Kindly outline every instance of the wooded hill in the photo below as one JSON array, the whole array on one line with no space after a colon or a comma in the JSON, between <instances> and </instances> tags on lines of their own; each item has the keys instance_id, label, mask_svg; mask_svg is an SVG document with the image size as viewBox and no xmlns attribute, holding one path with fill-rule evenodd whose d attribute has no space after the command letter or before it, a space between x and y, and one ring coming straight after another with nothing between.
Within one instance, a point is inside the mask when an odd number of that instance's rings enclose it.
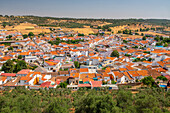
<instances>
[{"instance_id":1,"label":"wooded hill","mask_svg":"<svg viewBox=\"0 0 170 113\"><path fill-rule=\"evenodd\" d=\"M96 19L78 18L63 18L49 17L31 16L16 16L10 15L12 16L4 15L6 16L0 15L0 23L3 24L4 24L5 21L5 24L12 26L13 25L19 24L24 22L28 22L34 24L36 24L40 26L57 27L75 28L83 28L84 26L84 25L93 27L96 26L103 26L107 28L109 27L113 27L123 25L140 24L144 24L157 25L169 27L170 25L170 20L164 19Z\"/></svg>"}]
</instances>

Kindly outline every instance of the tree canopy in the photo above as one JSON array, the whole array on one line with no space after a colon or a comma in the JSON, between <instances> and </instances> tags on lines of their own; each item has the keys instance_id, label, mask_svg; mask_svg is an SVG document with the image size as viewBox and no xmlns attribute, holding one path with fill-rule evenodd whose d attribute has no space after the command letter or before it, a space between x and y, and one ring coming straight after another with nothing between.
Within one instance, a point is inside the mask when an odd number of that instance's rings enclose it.
<instances>
[{"instance_id":1,"label":"tree canopy","mask_svg":"<svg viewBox=\"0 0 170 113\"><path fill-rule=\"evenodd\" d=\"M74 61L74 64L76 68L80 68L80 65L78 61Z\"/></svg>"},{"instance_id":2,"label":"tree canopy","mask_svg":"<svg viewBox=\"0 0 170 113\"><path fill-rule=\"evenodd\" d=\"M28 68L26 62L23 60L17 60L15 65L14 62L15 61L13 61L9 59L10 60L6 60L8 61L4 63L1 70L7 73L16 73L21 70L23 69L27 69Z\"/></svg>"},{"instance_id":3,"label":"tree canopy","mask_svg":"<svg viewBox=\"0 0 170 113\"><path fill-rule=\"evenodd\" d=\"M143 36L142 40L146 40L146 36Z\"/></svg>"},{"instance_id":4,"label":"tree canopy","mask_svg":"<svg viewBox=\"0 0 170 113\"><path fill-rule=\"evenodd\" d=\"M13 73L15 66L12 60L8 59L10 60L7 60L7 62L3 64L2 69L0 69L6 73Z\"/></svg>"},{"instance_id":5,"label":"tree canopy","mask_svg":"<svg viewBox=\"0 0 170 113\"><path fill-rule=\"evenodd\" d=\"M110 92L107 88L103 89L90 90L86 89L80 89L77 91L72 92L71 90L63 88L64 89L50 89L30 90L26 89L23 87L17 87L13 90L7 89L1 92L0 97L0 112L8 112L27 113L25 112L32 113L30 112L37 113L55 113L53 112L60 113L67 113L71 112L80 113L169 113L168 108L170 105L169 100L170 102L170 91L165 92L165 91L160 88L151 88L139 89L138 93L131 93L131 91L125 88L121 88L118 90L110 90Z\"/></svg>"},{"instance_id":6,"label":"tree canopy","mask_svg":"<svg viewBox=\"0 0 170 113\"><path fill-rule=\"evenodd\" d=\"M150 76L146 77L145 77L141 80L143 83L144 84L148 86L149 86L153 87L155 82L153 78Z\"/></svg>"},{"instance_id":7,"label":"tree canopy","mask_svg":"<svg viewBox=\"0 0 170 113\"><path fill-rule=\"evenodd\" d=\"M28 35L29 36L34 36L33 32L29 32Z\"/></svg>"},{"instance_id":8,"label":"tree canopy","mask_svg":"<svg viewBox=\"0 0 170 113\"><path fill-rule=\"evenodd\" d=\"M111 57L119 57L119 52L116 50L115 50L111 53Z\"/></svg>"},{"instance_id":9,"label":"tree canopy","mask_svg":"<svg viewBox=\"0 0 170 113\"><path fill-rule=\"evenodd\" d=\"M24 39L28 37L27 33L26 35L25 33L23 36Z\"/></svg>"},{"instance_id":10,"label":"tree canopy","mask_svg":"<svg viewBox=\"0 0 170 113\"><path fill-rule=\"evenodd\" d=\"M166 78L167 77L162 76L158 76L157 79L165 81L169 80Z\"/></svg>"}]
</instances>

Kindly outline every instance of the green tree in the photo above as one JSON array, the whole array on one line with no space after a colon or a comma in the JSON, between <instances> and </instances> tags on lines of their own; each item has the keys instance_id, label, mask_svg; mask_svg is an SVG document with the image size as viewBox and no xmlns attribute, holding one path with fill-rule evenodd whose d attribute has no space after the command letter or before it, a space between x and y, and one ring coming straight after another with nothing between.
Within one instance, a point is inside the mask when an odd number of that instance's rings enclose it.
<instances>
[{"instance_id":1,"label":"green tree","mask_svg":"<svg viewBox=\"0 0 170 113\"><path fill-rule=\"evenodd\" d=\"M134 46L131 48L133 48L137 49L138 47L139 46Z\"/></svg>"},{"instance_id":2,"label":"green tree","mask_svg":"<svg viewBox=\"0 0 170 113\"><path fill-rule=\"evenodd\" d=\"M164 80L162 81L166 81L169 80L165 77L163 76L159 76L155 79Z\"/></svg>"},{"instance_id":3,"label":"green tree","mask_svg":"<svg viewBox=\"0 0 170 113\"><path fill-rule=\"evenodd\" d=\"M116 103L113 99L111 95L107 94L102 94L98 93L95 91L91 91L86 95L84 95L75 101L74 106L75 104L75 113L114 113L118 112L117 113L121 112L121 108L120 110L116 105Z\"/></svg>"},{"instance_id":4,"label":"green tree","mask_svg":"<svg viewBox=\"0 0 170 113\"><path fill-rule=\"evenodd\" d=\"M164 47L168 47L168 43L166 43L165 42Z\"/></svg>"},{"instance_id":5,"label":"green tree","mask_svg":"<svg viewBox=\"0 0 170 113\"><path fill-rule=\"evenodd\" d=\"M157 41L156 46L162 46L163 43L162 42L158 42Z\"/></svg>"},{"instance_id":6,"label":"green tree","mask_svg":"<svg viewBox=\"0 0 170 113\"><path fill-rule=\"evenodd\" d=\"M163 40L163 38L164 37L160 36L160 40Z\"/></svg>"},{"instance_id":7,"label":"green tree","mask_svg":"<svg viewBox=\"0 0 170 113\"><path fill-rule=\"evenodd\" d=\"M27 69L28 68L26 62L24 60L20 60L16 62L18 63L15 65L14 73L15 72L16 73L23 69Z\"/></svg>"},{"instance_id":8,"label":"green tree","mask_svg":"<svg viewBox=\"0 0 170 113\"><path fill-rule=\"evenodd\" d=\"M28 36L29 35L25 34L23 36L24 40L26 38L28 38Z\"/></svg>"},{"instance_id":9,"label":"green tree","mask_svg":"<svg viewBox=\"0 0 170 113\"><path fill-rule=\"evenodd\" d=\"M155 28L151 28L151 30L155 31Z\"/></svg>"},{"instance_id":10,"label":"green tree","mask_svg":"<svg viewBox=\"0 0 170 113\"><path fill-rule=\"evenodd\" d=\"M145 53L150 54L150 51L146 51L142 52Z\"/></svg>"},{"instance_id":11,"label":"green tree","mask_svg":"<svg viewBox=\"0 0 170 113\"><path fill-rule=\"evenodd\" d=\"M159 41L160 41L160 38L158 36L154 38L154 40Z\"/></svg>"},{"instance_id":12,"label":"green tree","mask_svg":"<svg viewBox=\"0 0 170 113\"><path fill-rule=\"evenodd\" d=\"M66 88L68 84L65 82L63 82L59 84L61 85L57 86L61 88Z\"/></svg>"},{"instance_id":13,"label":"green tree","mask_svg":"<svg viewBox=\"0 0 170 113\"><path fill-rule=\"evenodd\" d=\"M104 85L107 84L107 80L106 82L104 81L102 81L103 86Z\"/></svg>"},{"instance_id":14,"label":"green tree","mask_svg":"<svg viewBox=\"0 0 170 113\"><path fill-rule=\"evenodd\" d=\"M143 36L142 40L146 40L146 38L147 37Z\"/></svg>"},{"instance_id":15,"label":"green tree","mask_svg":"<svg viewBox=\"0 0 170 113\"><path fill-rule=\"evenodd\" d=\"M84 34L80 34L79 32L78 36L84 36Z\"/></svg>"},{"instance_id":16,"label":"green tree","mask_svg":"<svg viewBox=\"0 0 170 113\"><path fill-rule=\"evenodd\" d=\"M110 28L106 29L109 31L112 31L112 29Z\"/></svg>"},{"instance_id":17,"label":"green tree","mask_svg":"<svg viewBox=\"0 0 170 113\"><path fill-rule=\"evenodd\" d=\"M161 111L161 109L159 107L159 100L154 96L145 91L143 92L142 92L138 94L137 95L135 99L135 103L137 112L140 113L156 113L154 112L160 113Z\"/></svg>"},{"instance_id":18,"label":"green tree","mask_svg":"<svg viewBox=\"0 0 170 113\"><path fill-rule=\"evenodd\" d=\"M22 59L22 56L20 55L19 54L18 59Z\"/></svg>"},{"instance_id":19,"label":"green tree","mask_svg":"<svg viewBox=\"0 0 170 113\"><path fill-rule=\"evenodd\" d=\"M139 33L135 33L135 35L139 35Z\"/></svg>"},{"instance_id":20,"label":"green tree","mask_svg":"<svg viewBox=\"0 0 170 113\"><path fill-rule=\"evenodd\" d=\"M27 69L27 65L25 61L24 60L20 60L16 63L19 65L20 65L21 69Z\"/></svg>"},{"instance_id":21,"label":"green tree","mask_svg":"<svg viewBox=\"0 0 170 113\"><path fill-rule=\"evenodd\" d=\"M9 47L8 50L13 50L13 47Z\"/></svg>"},{"instance_id":22,"label":"green tree","mask_svg":"<svg viewBox=\"0 0 170 113\"><path fill-rule=\"evenodd\" d=\"M118 34L123 32L119 30L118 33Z\"/></svg>"},{"instance_id":23,"label":"green tree","mask_svg":"<svg viewBox=\"0 0 170 113\"><path fill-rule=\"evenodd\" d=\"M126 40L122 40L124 41L122 42L127 44L128 41Z\"/></svg>"},{"instance_id":24,"label":"green tree","mask_svg":"<svg viewBox=\"0 0 170 113\"><path fill-rule=\"evenodd\" d=\"M119 52L116 50L115 50L111 53L111 57L118 57L119 59Z\"/></svg>"},{"instance_id":25,"label":"green tree","mask_svg":"<svg viewBox=\"0 0 170 113\"><path fill-rule=\"evenodd\" d=\"M112 84L116 84L116 83L113 79L111 82Z\"/></svg>"},{"instance_id":26,"label":"green tree","mask_svg":"<svg viewBox=\"0 0 170 113\"><path fill-rule=\"evenodd\" d=\"M130 57L128 56L132 56L129 54L125 54L125 56Z\"/></svg>"},{"instance_id":27,"label":"green tree","mask_svg":"<svg viewBox=\"0 0 170 113\"><path fill-rule=\"evenodd\" d=\"M117 94L116 99L117 101L117 105L120 109L121 107L123 112L128 112L126 113L131 112L135 112L135 110L132 105L133 104L133 100L132 93L131 92L124 89L120 89Z\"/></svg>"},{"instance_id":28,"label":"green tree","mask_svg":"<svg viewBox=\"0 0 170 113\"><path fill-rule=\"evenodd\" d=\"M29 32L28 36L34 36L33 32Z\"/></svg>"},{"instance_id":29,"label":"green tree","mask_svg":"<svg viewBox=\"0 0 170 113\"><path fill-rule=\"evenodd\" d=\"M8 61L4 63L1 70L5 72L6 73L13 73L15 66L12 60L8 59L10 60L6 60Z\"/></svg>"},{"instance_id":30,"label":"green tree","mask_svg":"<svg viewBox=\"0 0 170 113\"><path fill-rule=\"evenodd\" d=\"M7 24L4 22L2 24L3 28L5 28Z\"/></svg>"},{"instance_id":31,"label":"green tree","mask_svg":"<svg viewBox=\"0 0 170 113\"><path fill-rule=\"evenodd\" d=\"M80 65L78 61L74 61L74 64L76 68L80 68Z\"/></svg>"},{"instance_id":32,"label":"green tree","mask_svg":"<svg viewBox=\"0 0 170 113\"><path fill-rule=\"evenodd\" d=\"M150 76L146 77L141 80L144 85L150 86L154 86L154 81L155 83L154 79Z\"/></svg>"},{"instance_id":33,"label":"green tree","mask_svg":"<svg viewBox=\"0 0 170 113\"><path fill-rule=\"evenodd\" d=\"M12 35L9 35L5 38L7 38L11 39Z\"/></svg>"},{"instance_id":34,"label":"green tree","mask_svg":"<svg viewBox=\"0 0 170 113\"><path fill-rule=\"evenodd\" d=\"M152 58L149 58L148 61L152 61Z\"/></svg>"},{"instance_id":35,"label":"green tree","mask_svg":"<svg viewBox=\"0 0 170 113\"><path fill-rule=\"evenodd\" d=\"M97 29L101 29L101 26L98 26Z\"/></svg>"},{"instance_id":36,"label":"green tree","mask_svg":"<svg viewBox=\"0 0 170 113\"><path fill-rule=\"evenodd\" d=\"M10 16L6 15L3 17L10 18L8 17Z\"/></svg>"},{"instance_id":37,"label":"green tree","mask_svg":"<svg viewBox=\"0 0 170 113\"><path fill-rule=\"evenodd\" d=\"M69 103L69 100L68 99L60 98L56 97L58 98L56 98L53 100L52 101L49 105L44 111L46 113L69 113L70 110L69 110L71 106Z\"/></svg>"},{"instance_id":38,"label":"green tree","mask_svg":"<svg viewBox=\"0 0 170 113\"><path fill-rule=\"evenodd\" d=\"M16 73L20 71L21 70L21 66L17 63L15 66L14 72Z\"/></svg>"}]
</instances>

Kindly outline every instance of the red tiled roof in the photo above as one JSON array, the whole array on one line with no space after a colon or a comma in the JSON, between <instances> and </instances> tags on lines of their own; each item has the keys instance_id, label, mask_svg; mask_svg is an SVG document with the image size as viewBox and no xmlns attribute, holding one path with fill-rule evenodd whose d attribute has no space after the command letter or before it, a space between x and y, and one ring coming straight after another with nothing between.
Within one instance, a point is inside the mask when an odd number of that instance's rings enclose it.
<instances>
[{"instance_id":1,"label":"red tiled roof","mask_svg":"<svg viewBox=\"0 0 170 113\"><path fill-rule=\"evenodd\" d=\"M14 73L2 73L1 76L10 76L15 77L17 75Z\"/></svg>"},{"instance_id":2,"label":"red tiled roof","mask_svg":"<svg viewBox=\"0 0 170 113\"><path fill-rule=\"evenodd\" d=\"M138 71L128 71L128 73L132 75L134 77L141 76L136 72Z\"/></svg>"},{"instance_id":3,"label":"red tiled roof","mask_svg":"<svg viewBox=\"0 0 170 113\"><path fill-rule=\"evenodd\" d=\"M41 84L40 87L44 87L42 88L49 87L51 83L51 82L45 82Z\"/></svg>"},{"instance_id":4,"label":"red tiled roof","mask_svg":"<svg viewBox=\"0 0 170 113\"><path fill-rule=\"evenodd\" d=\"M142 76L149 76L149 74L147 70L138 70L137 73Z\"/></svg>"},{"instance_id":5,"label":"red tiled roof","mask_svg":"<svg viewBox=\"0 0 170 113\"><path fill-rule=\"evenodd\" d=\"M123 73L120 73L119 71L115 71L113 72L115 76L119 78L123 77Z\"/></svg>"},{"instance_id":6,"label":"red tiled roof","mask_svg":"<svg viewBox=\"0 0 170 113\"><path fill-rule=\"evenodd\" d=\"M123 74L129 78L129 80L133 80L133 79L127 72L123 72Z\"/></svg>"},{"instance_id":7,"label":"red tiled roof","mask_svg":"<svg viewBox=\"0 0 170 113\"><path fill-rule=\"evenodd\" d=\"M22 80L27 81L33 78L31 77L23 76L19 79Z\"/></svg>"},{"instance_id":8,"label":"red tiled roof","mask_svg":"<svg viewBox=\"0 0 170 113\"><path fill-rule=\"evenodd\" d=\"M32 70L28 69L23 69L16 74L27 74Z\"/></svg>"},{"instance_id":9,"label":"red tiled roof","mask_svg":"<svg viewBox=\"0 0 170 113\"><path fill-rule=\"evenodd\" d=\"M119 68L120 71L127 71L127 69L125 68Z\"/></svg>"},{"instance_id":10,"label":"red tiled roof","mask_svg":"<svg viewBox=\"0 0 170 113\"><path fill-rule=\"evenodd\" d=\"M78 84L78 87L91 87L91 85L89 84Z\"/></svg>"},{"instance_id":11,"label":"red tiled roof","mask_svg":"<svg viewBox=\"0 0 170 113\"><path fill-rule=\"evenodd\" d=\"M165 75L165 76L169 81L170 79L170 75Z\"/></svg>"},{"instance_id":12,"label":"red tiled roof","mask_svg":"<svg viewBox=\"0 0 170 113\"><path fill-rule=\"evenodd\" d=\"M8 78L6 77L2 77L1 76L0 81L4 81Z\"/></svg>"},{"instance_id":13,"label":"red tiled roof","mask_svg":"<svg viewBox=\"0 0 170 113\"><path fill-rule=\"evenodd\" d=\"M134 69L130 66L126 66L126 69L131 70L132 70Z\"/></svg>"},{"instance_id":14,"label":"red tiled roof","mask_svg":"<svg viewBox=\"0 0 170 113\"><path fill-rule=\"evenodd\" d=\"M48 65L53 66L59 64L54 62L49 61L45 61Z\"/></svg>"},{"instance_id":15,"label":"red tiled roof","mask_svg":"<svg viewBox=\"0 0 170 113\"><path fill-rule=\"evenodd\" d=\"M80 68L80 72L88 72L88 68Z\"/></svg>"},{"instance_id":16,"label":"red tiled roof","mask_svg":"<svg viewBox=\"0 0 170 113\"><path fill-rule=\"evenodd\" d=\"M102 81L91 81L91 85L94 87L101 87L102 83Z\"/></svg>"}]
</instances>

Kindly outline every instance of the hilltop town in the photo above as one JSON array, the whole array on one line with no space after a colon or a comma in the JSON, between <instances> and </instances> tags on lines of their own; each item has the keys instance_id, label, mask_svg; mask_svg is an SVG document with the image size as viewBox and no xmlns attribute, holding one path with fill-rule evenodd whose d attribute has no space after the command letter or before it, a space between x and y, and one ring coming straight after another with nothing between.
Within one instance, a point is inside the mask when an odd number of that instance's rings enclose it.
<instances>
[{"instance_id":1,"label":"hilltop town","mask_svg":"<svg viewBox=\"0 0 170 113\"><path fill-rule=\"evenodd\" d=\"M90 20L86 19L86 25L82 28L70 28L59 26L61 27L46 25L39 25L25 21L23 23L13 24L19 17L9 17L1 17L0 42L0 66L1 70L0 75L0 88L3 89L7 87L14 88L18 86L23 86L30 89L51 88L68 88L74 90L85 87L91 89L95 88L108 87L111 89L118 89L118 85L124 85L135 84L141 86L140 85L162 87L168 89L170 88L169 84L170 76L170 53L169 49L170 37L169 33L170 29L168 26L156 25L149 23L132 23L111 27L103 27L112 24L104 21L96 20L92 27L88 25ZM147 78L155 80L152 84L148 84L143 81ZM75 20L75 21L80 23L82 21L85 23L85 20ZM12 24L6 20L14 19ZM69 20L72 24L74 21ZM92 30L87 32L88 29Z\"/></svg>"},{"instance_id":2,"label":"hilltop town","mask_svg":"<svg viewBox=\"0 0 170 113\"><path fill-rule=\"evenodd\" d=\"M170 0L24 0L1 0L0 5L0 113L170 113L170 14Z\"/></svg>"}]
</instances>

